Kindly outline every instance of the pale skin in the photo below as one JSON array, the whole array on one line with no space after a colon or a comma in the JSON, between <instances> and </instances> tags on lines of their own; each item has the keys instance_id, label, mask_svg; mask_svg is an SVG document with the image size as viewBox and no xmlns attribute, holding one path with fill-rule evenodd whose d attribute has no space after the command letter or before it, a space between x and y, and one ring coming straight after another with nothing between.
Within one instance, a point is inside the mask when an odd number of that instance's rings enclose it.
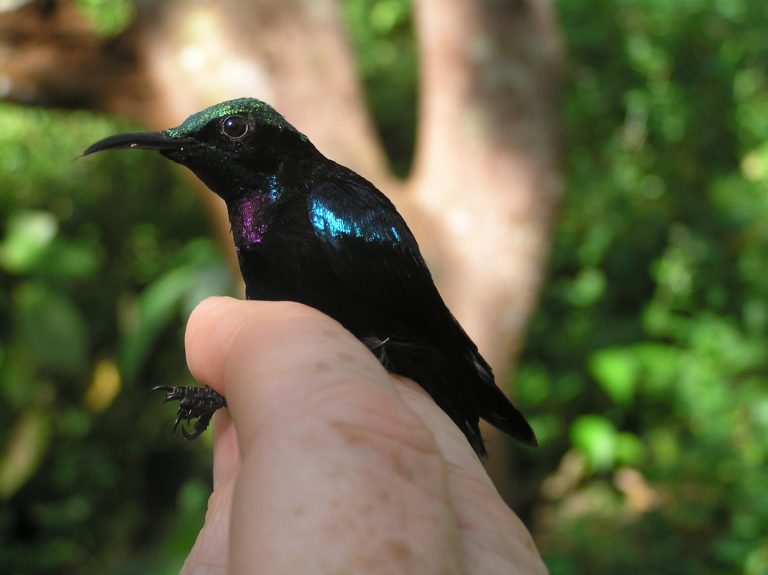
<instances>
[{"instance_id":1,"label":"pale skin","mask_svg":"<svg viewBox=\"0 0 768 575\"><path fill-rule=\"evenodd\" d=\"M186 334L187 361L194 378L226 396L230 407L215 416L213 489L204 525L181 573L200 575L229 573L406 574L541 574L547 572L526 528L502 500L464 436L423 390L412 382L388 374L369 351L337 322L313 309L296 303L243 301L213 297L200 304L190 318Z\"/></svg>"}]
</instances>

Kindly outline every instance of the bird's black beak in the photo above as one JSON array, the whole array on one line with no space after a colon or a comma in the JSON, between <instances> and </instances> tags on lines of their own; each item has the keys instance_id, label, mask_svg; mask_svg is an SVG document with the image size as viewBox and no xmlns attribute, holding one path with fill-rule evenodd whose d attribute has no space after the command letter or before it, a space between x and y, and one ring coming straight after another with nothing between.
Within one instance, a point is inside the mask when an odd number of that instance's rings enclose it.
<instances>
[{"instance_id":1,"label":"bird's black beak","mask_svg":"<svg viewBox=\"0 0 768 575\"><path fill-rule=\"evenodd\" d=\"M82 156L106 150L115 149L145 149L161 151L181 150L185 145L189 145L192 141L185 138L173 138L162 132L138 132L136 133L127 133L110 136L93 144L83 151Z\"/></svg>"}]
</instances>

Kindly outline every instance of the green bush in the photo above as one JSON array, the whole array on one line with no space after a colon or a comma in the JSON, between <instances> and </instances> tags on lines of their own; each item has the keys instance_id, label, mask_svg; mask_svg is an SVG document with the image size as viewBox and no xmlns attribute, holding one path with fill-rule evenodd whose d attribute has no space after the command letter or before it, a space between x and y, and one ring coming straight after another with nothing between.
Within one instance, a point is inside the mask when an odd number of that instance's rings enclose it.
<instances>
[{"instance_id":1,"label":"green bush","mask_svg":"<svg viewBox=\"0 0 768 575\"><path fill-rule=\"evenodd\" d=\"M558 470L539 469L545 478L537 517L541 545L553 573L768 573L768 272L768 150L768 13L763 2L750 0L669 2L635 0L619 3L564 0L558 4L568 48L568 90L564 108L569 186L556 236L549 280L533 324L518 378L521 397L542 414L546 460Z\"/></svg>"}]
</instances>

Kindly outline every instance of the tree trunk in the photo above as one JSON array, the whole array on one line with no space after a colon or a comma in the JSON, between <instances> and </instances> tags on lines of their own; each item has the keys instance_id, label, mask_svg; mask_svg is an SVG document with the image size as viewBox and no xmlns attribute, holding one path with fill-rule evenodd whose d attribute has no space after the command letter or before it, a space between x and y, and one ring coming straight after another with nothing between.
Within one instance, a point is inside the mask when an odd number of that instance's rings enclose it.
<instances>
[{"instance_id":1,"label":"tree trunk","mask_svg":"<svg viewBox=\"0 0 768 575\"><path fill-rule=\"evenodd\" d=\"M422 75L420 125L413 191L419 204L440 232L438 270L439 285L449 305L495 370L498 385L505 387L516 355L522 345L526 325L539 292L549 250L552 224L562 186L558 153L557 124L559 45L551 3L537 0L419 0L417 13ZM488 469L507 500L513 499L507 450L502 449L506 441L496 429L483 427L492 449Z\"/></svg>"},{"instance_id":2,"label":"tree trunk","mask_svg":"<svg viewBox=\"0 0 768 575\"><path fill-rule=\"evenodd\" d=\"M559 50L550 3L537 0L420 0L417 11L422 64L421 121L413 190L426 212L440 223L439 228L444 235L441 267L451 269L440 284L454 311L500 375L506 374L522 341L525 325L538 293L547 256L552 222L561 189L557 137L557 69Z\"/></svg>"}]
</instances>

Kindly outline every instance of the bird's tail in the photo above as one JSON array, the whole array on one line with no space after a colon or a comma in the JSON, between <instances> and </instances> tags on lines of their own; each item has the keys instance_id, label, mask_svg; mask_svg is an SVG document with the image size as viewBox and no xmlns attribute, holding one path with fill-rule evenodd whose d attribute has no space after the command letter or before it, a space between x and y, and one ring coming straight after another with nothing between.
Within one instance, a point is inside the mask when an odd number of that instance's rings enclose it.
<instances>
[{"instance_id":1,"label":"bird's tail","mask_svg":"<svg viewBox=\"0 0 768 575\"><path fill-rule=\"evenodd\" d=\"M479 416L495 427L512 436L525 445L536 447L538 443L533 430L525 418L496 384L491 368L478 353L475 357L475 361L482 384L478 385L475 391L477 399L477 407Z\"/></svg>"},{"instance_id":2,"label":"bird's tail","mask_svg":"<svg viewBox=\"0 0 768 575\"><path fill-rule=\"evenodd\" d=\"M477 454L484 457L486 451L479 427L479 417L528 445L537 445L536 440L532 430L525 419L495 384L491 368L476 351L472 356L445 357L433 346L411 337L401 338L394 336L387 339L367 338L363 340L386 369L414 380L429 393L438 405L462 431Z\"/></svg>"}]
</instances>

